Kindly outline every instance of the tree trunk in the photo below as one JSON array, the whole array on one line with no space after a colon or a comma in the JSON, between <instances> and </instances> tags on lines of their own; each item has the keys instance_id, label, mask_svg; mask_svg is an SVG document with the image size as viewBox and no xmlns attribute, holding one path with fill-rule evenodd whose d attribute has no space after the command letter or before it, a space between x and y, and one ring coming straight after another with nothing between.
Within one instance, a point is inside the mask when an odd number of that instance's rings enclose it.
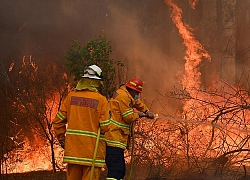
<instances>
[{"instance_id":1,"label":"tree trunk","mask_svg":"<svg viewBox=\"0 0 250 180\"><path fill-rule=\"evenodd\" d=\"M217 29L216 33L217 37L216 41L217 39L217 44L220 49L222 46L223 29L223 19L222 21L223 13L222 4L222 0L216 0L216 12L217 16L216 21Z\"/></svg>"},{"instance_id":2,"label":"tree trunk","mask_svg":"<svg viewBox=\"0 0 250 180\"><path fill-rule=\"evenodd\" d=\"M236 35L235 60L236 62L235 66L236 74L236 84L240 85L243 85L244 89L248 81L248 72L250 69L249 64L250 66L250 62L247 62L250 57L250 55L249 50L250 52L249 44L250 46L249 39L250 41L249 34L249 24L250 26L249 19L249 5L250 5L249 1L241 0L237 0L236 3L236 31Z\"/></svg>"}]
</instances>

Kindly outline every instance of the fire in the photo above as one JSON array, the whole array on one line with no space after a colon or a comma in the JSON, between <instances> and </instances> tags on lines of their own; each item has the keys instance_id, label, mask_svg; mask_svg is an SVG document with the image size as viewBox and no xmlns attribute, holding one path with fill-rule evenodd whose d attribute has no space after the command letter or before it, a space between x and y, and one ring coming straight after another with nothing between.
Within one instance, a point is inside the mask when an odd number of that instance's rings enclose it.
<instances>
[{"instance_id":1,"label":"fire","mask_svg":"<svg viewBox=\"0 0 250 180\"><path fill-rule=\"evenodd\" d=\"M189 3L192 8L195 9L195 7L199 0L189 0Z\"/></svg>"},{"instance_id":2,"label":"fire","mask_svg":"<svg viewBox=\"0 0 250 180\"><path fill-rule=\"evenodd\" d=\"M5 154L6 161L3 164L6 168L2 170L8 172L2 172L3 174L6 173L20 173L33 171L46 170L52 170L50 145L43 140L39 139L39 137L35 135L35 139L32 143L26 136L24 142L20 143L18 147L12 151ZM66 167L62 164L62 158L63 151L60 147L55 145L54 148L57 164L61 166L62 169Z\"/></svg>"},{"instance_id":3,"label":"fire","mask_svg":"<svg viewBox=\"0 0 250 180\"><path fill-rule=\"evenodd\" d=\"M216 83L222 87L216 95L205 92L201 88L201 73L199 67L203 59L211 60L210 56L199 41L196 39L189 26L182 21L182 10L171 0L165 0L165 2L172 10L171 17L179 32L183 39L183 43L186 48L185 61L185 74L181 81L182 87L192 98L184 102L182 118L169 118L171 131L166 131L166 119L157 114L154 121L140 123L136 130L143 132L140 134L148 134L147 138L144 137L136 141L136 145L141 144L149 153L146 158L150 158L155 164L158 160L163 162L167 167L177 163L169 163L175 159L173 158L169 160L167 156L172 155L174 158L177 153L179 158L185 155L196 160L200 158L208 159L216 157L220 154L236 150L239 145L249 150L250 145L247 140L249 139L248 133L249 131L248 127L249 125L247 121L243 123L242 120L248 120L249 113L241 109L250 109L247 105L250 96L241 92L235 87L221 83ZM7 160L5 164L8 173L33 171L40 170L48 170L52 169L50 153L51 154L50 144L36 137L32 143L26 138L24 142L14 151L8 152L5 156ZM54 109L48 109L46 116L50 119L55 116L57 107L54 101L47 100L46 104ZM54 150L57 158L56 161L63 169L62 157L63 151L58 145L54 145ZM32 66L35 73L38 68L30 55L29 62L24 60L27 58L24 55L23 64L28 63ZM189 0L190 6L194 9L199 0ZM127 164L131 161L128 151L126 155ZM10 66L9 71L13 71L14 61ZM162 149L166 151L159 156ZM246 107L238 105L246 103ZM161 158L165 155L165 159ZM242 159L239 156L237 158ZM65 73L63 76L66 77Z\"/></svg>"},{"instance_id":4,"label":"fire","mask_svg":"<svg viewBox=\"0 0 250 180\"><path fill-rule=\"evenodd\" d=\"M205 58L209 60L211 59L209 54L208 53L203 47L198 40L197 41L187 25L183 23L182 18L182 10L175 4L174 4L172 0L165 0L165 3L172 8L172 12L171 16L172 20L178 29L179 33L183 39L184 42L183 42L187 49L186 54L184 58L186 60L185 67L185 74L182 80L182 84L184 89L186 89L191 93L192 93L191 89L199 89L200 87L200 78L201 74L199 71L199 66L202 60L202 58ZM191 2L195 2L197 1L193 1Z\"/></svg>"},{"instance_id":5,"label":"fire","mask_svg":"<svg viewBox=\"0 0 250 180\"><path fill-rule=\"evenodd\" d=\"M21 133L22 129L15 133L15 137L9 137L13 143L12 151L10 151L3 155L5 160L1 163L3 174L8 173L19 173L32 171L45 170L53 170L52 164L51 162L52 158L51 141L53 141L52 135L53 133L50 128L51 128L51 121L55 116L57 112L59 104L60 98L60 94L52 91L50 99L45 99L45 109L43 118L38 119L44 130L42 133L39 128L32 126L29 130L33 137L31 138L26 137L22 138L23 134ZM31 55L29 56L23 56L22 63L22 69L17 73L21 74L25 73L26 69L29 73L29 77L35 81L37 77L38 66L33 60ZM53 142L53 149L55 156L56 166L64 170L65 166L62 162L63 150L57 143ZM15 63L14 60L10 65L9 72L13 70ZM15 129L21 126L16 122L12 122ZM29 110L31 110L30 106L24 106ZM28 103L21 99L22 104ZM63 74L63 77L66 78L66 74ZM40 110L39 113L43 113ZM46 132L48 134L42 134Z\"/></svg>"},{"instance_id":6,"label":"fire","mask_svg":"<svg viewBox=\"0 0 250 180\"><path fill-rule=\"evenodd\" d=\"M215 157L220 153L237 151L236 147L248 138L248 129L247 127L249 122L242 123L243 119L245 121L250 114L246 111L249 107L243 108L241 104L245 104L249 99L249 95L245 94L238 89L238 88L223 82L216 82L216 87L220 86L220 89L213 93L213 91L208 92L201 90L201 73L199 67L200 64L203 59L211 60L211 57L198 40L197 41L191 31L192 29L182 21L182 10L171 0L165 0L165 3L172 9L171 17L178 30L180 35L183 39L183 43L186 47L186 51L184 59L186 60L185 65L185 74L182 79L181 82L183 88L188 94L190 98L183 102L183 110L184 120L194 120L202 124L205 122L210 122L211 126L202 127L198 125L194 126L187 122L190 130L189 133L189 142L195 150L193 153L198 157L203 157L208 156ZM190 5L194 9L198 0L189 0ZM249 145L246 141L244 147L249 148ZM211 85L209 90L213 90L214 86ZM198 139L200 143L196 143Z\"/></svg>"},{"instance_id":7,"label":"fire","mask_svg":"<svg viewBox=\"0 0 250 180\"><path fill-rule=\"evenodd\" d=\"M9 71L12 71L15 64L15 60L14 62L13 60L9 67Z\"/></svg>"},{"instance_id":8,"label":"fire","mask_svg":"<svg viewBox=\"0 0 250 180\"><path fill-rule=\"evenodd\" d=\"M51 147L50 143L46 140L42 139L37 133L35 129L30 129L34 135L34 139L30 140L28 137L24 137L24 141L18 143L18 133L16 137L9 137L14 141L15 147L12 151L7 153L4 155L6 160L2 165L6 167L5 170L6 172L1 173L20 173L33 171L48 170L53 170L51 159ZM65 169L65 164L63 164L62 159L63 154L64 150L57 144L54 144L53 149L55 155L55 159L57 166L61 169ZM55 103L55 100L47 100L46 102L47 110L46 115L48 119L52 119L57 112L58 107L58 103ZM55 98L58 99L59 95L55 94ZM33 63L34 68L37 66ZM14 124L17 125L19 124Z\"/></svg>"}]
</instances>

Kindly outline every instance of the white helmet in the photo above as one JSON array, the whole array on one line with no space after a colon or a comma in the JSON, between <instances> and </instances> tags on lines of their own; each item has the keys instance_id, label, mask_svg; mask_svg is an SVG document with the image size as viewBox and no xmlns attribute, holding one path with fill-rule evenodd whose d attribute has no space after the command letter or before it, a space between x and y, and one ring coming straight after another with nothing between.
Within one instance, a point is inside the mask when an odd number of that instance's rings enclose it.
<instances>
[{"instance_id":1,"label":"white helmet","mask_svg":"<svg viewBox=\"0 0 250 180\"><path fill-rule=\"evenodd\" d=\"M82 77L82 78L86 78L95 79L102 80L103 76L102 78L102 70L96 65L90 65L92 66L88 66L85 70L84 68L84 73Z\"/></svg>"}]
</instances>

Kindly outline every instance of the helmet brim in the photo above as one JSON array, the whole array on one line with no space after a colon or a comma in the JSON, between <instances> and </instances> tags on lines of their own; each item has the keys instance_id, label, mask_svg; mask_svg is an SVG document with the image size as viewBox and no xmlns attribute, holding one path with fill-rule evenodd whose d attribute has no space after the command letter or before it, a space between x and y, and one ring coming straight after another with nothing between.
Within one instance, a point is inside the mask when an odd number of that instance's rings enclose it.
<instances>
[{"instance_id":1,"label":"helmet brim","mask_svg":"<svg viewBox=\"0 0 250 180\"><path fill-rule=\"evenodd\" d=\"M88 78L93 79L101 80L103 79L94 75L84 74L84 75L80 77L84 78Z\"/></svg>"}]
</instances>

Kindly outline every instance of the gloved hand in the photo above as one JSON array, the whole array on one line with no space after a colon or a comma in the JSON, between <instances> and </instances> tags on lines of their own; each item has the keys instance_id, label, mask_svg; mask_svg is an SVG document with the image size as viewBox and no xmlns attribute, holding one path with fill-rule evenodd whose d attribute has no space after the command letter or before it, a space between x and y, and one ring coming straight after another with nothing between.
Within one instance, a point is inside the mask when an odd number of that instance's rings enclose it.
<instances>
[{"instance_id":1,"label":"gloved hand","mask_svg":"<svg viewBox=\"0 0 250 180\"><path fill-rule=\"evenodd\" d=\"M65 142L63 141L59 141L60 145L64 150L65 148Z\"/></svg>"},{"instance_id":2,"label":"gloved hand","mask_svg":"<svg viewBox=\"0 0 250 180\"><path fill-rule=\"evenodd\" d=\"M142 112L137 112L139 116L139 118L146 117L146 114Z\"/></svg>"},{"instance_id":3,"label":"gloved hand","mask_svg":"<svg viewBox=\"0 0 250 180\"><path fill-rule=\"evenodd\" d=\"M149 119L154 119L155 117L154 113L149 111L149 112L146 113L146 117L151 118Z\"/></svg>"}]
</instances>

